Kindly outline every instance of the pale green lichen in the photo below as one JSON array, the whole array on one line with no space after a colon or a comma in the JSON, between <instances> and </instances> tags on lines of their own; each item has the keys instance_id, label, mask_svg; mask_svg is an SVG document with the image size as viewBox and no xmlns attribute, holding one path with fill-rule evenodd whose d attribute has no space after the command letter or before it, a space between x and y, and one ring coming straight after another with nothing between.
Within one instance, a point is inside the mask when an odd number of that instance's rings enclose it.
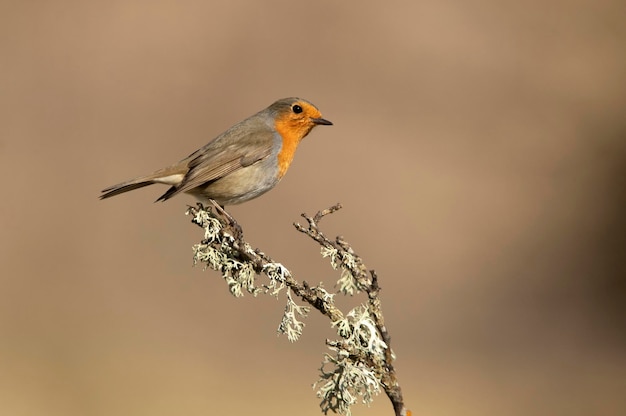
<instances>
[{"instance_id":1,"label":"pale green lichen","mask_svg":"<svg viewBox=\"0 0 626 416\"><path fill-rule=\"evenodd\" d=\"M350 407L358 401L360 396L362 403L369 405L372 401L374 396L380 393L381 389L378 374L356 357L361 356L366 356L377 362L384 360L384 356L387 345L382 339L366 307L361 305L353 309L342 319L333 323L342 341L328 341L329 348L335 355L326 354L320 370L320 380L313 386L318 387L317 396L322 398L321 407L325 414L330 410L341 414L350 415ZM325 370L330 365L333 369Z\"/></svg>"},{"instance_id":2,"label":"pale green lichen","mask_svg":"<svg viewBox=\"0 0 626 416\"><path fill-rule=\"evenodd\" d=\"M298 317L306 317L310 310L310 307L297 305L293 300L291 294L291 290L287 288L287 302L283 316L283 317L277 331L280 334L285 334L290 342L294 342L298 340L302 334L305 325L304 322L298 320Z\"/></svg>"},{"instance_id":3,"label":"pale green lichen","mask_svg":"<svg viewBox=\"0 0 626 416\"><path fill-rule=\"evenodd\" d=\"M332 325L337 328L337 332L345 341L349 345L354 348L363 352L383 358L388 345L383 341L368 310L364 305L360 305L351 310L344 319L332 323Z\"/></svg>"},{"instance_id":4,"label":"pale green lichen","mask_svg":"<svg viewBox=\"0 0 626 416\"><path fill-rule=\"evenodd\" d=\"M274 296L278 296L281 290L286 287L285 279L289 272L282 264L278 263L269 263L263 266L263 272L268 276L269 280L269 284L265 286L266 292Z\"/></svg>"},{"instance_id":5,"label":"pale green lichen","mask_svg":"<svg viewBox=\"0 0 626 416\"><path fill-rule=\"evenodd\" d=\"M360 396L362 404L371 405L373 397L381 392L381 385L375 373L362 362L351 359L349 354L346 350L333 346L328 347L335 352L335 355L325 354L320 373L320 379L312 386L318 389L316 395L322 399L320 406L325 415L330 410L336 413L351 416L351 406L357 403ZM328 365L332 367L329 371L325 369Z\"/></svg>"},{"instance_id":6,"label":"pale green lichen","mask_svg":"<svg viewBox=\"0 0 626 416\"><path fill-rule=\"evenodd\" d=\"M335 247L329 246L322 246L321 250L321 254L324 259L328 257L332 268L335 270L341 269L341 273L340 277L337 281L336 286L341 293L345 295L352 296L359 292L358 282L353 273L357 266L356 258L352 254L345 252L339 252Z\"/></svg>"},{"instance_id":7,"label":"pale green lichen","mask_svg":"<svg viewBox=\"0 0 626 416\"><path fill-rule=\"evenodd\" d=\"M345 266L341 266L341 276L337 281L336 285L341 293L345 295L352 296L359 291L357 281L354 276L351 270Z\"/></svg>"},{"instance_id":8,"label":"pale green lichen","mask_svg":"<svg viewBox=\"0 0 626 416\"><path fill-rule=\"evenodd\" d=\"M223 276L227 283L230 291L235 297L239 297L243 296L243 290L245 290L249 293L255 296L262 290L259 288L255 287L255 271L251 264L247 263L242 263L232 259L227 259L223 264L222 268Z\"/></svg>"},{"instance_id":9,"label":"pale green lichen","mask_svg":"<svg viewBox=\"0 0 626 416\"><path fill-rule=\"evenodd\" d=\"M211 243L217 240L219 236L222 226L220 222L217 218L214 218L210 212L204 209L200 209L194 210L190 209L186 211L186 215L190 215L190 213L195 212L194 217L192 221L197 224L204 228L205 232L204 238L206 243Z\"/></svg>"},{"instance_id":10,"label":"pale green lichen","mask_svg":"<svg viewBox=\"0 0 626 416\"><path fill-rule=\"evenodd\" d=\"M224 253L215 249L208 244L197 244L192 247L194 254L193 258L193 262L194 266L199 262L204 264L204 270L208 267L212 269L217 271L221 270L221 265L226 261L227 257Z\"/></svg>"},{"instance_id":11,"label":"pale green lichen","mask_svg":"<svg viewBox=\"0 0 626 416\"><path fill-rule=\"evenodd\" d=\"M321 249L321 254L323 258L330 257L331 268L332 267L335 271L339 267L338 260L338 251L336 248L329 246L322 246Z\"/></svg>"}]
</instances>

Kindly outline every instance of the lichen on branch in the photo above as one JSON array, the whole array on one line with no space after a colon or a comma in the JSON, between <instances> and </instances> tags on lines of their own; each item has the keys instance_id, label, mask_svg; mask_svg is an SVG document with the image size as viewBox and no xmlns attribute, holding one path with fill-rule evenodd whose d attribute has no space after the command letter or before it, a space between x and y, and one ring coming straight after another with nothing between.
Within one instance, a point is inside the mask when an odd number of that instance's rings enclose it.
<instances>
[{"instance_id":1,"label":"lichen on branch","mask_svg":"<svg viewBox=\"0 0 626 416\"><path fill-rule=\"evenodd\" d=\"M319 244L322 256L329 258L332 268L341 272L336 284L339 293L350 297L363 292L368 296L366 302L344 313L335 305L335 293L327 292L322 283L312 287L305 281L299 282L286 267L275 261L258 249L254 249L243 239L243 231L234 219L217 204L207 207L200 205L187 209L187 215L192 215L192 222L204 229L204 237L201 242L193 246L193 262L220 272L230 291L236 297L243 296L246 292L253 295L266 294L279 297L285 288L286 306L277 331L293 342L299 339L304 329L304 320L312 308L327 316L337 332L338 340L326 340L329 351L324 357L320 371L320 378L314 385L321 400L320 407L325 414L330 411L346 415L351 415L351 406L359 402L369 405L381 390L385 392L392 403L396 416L407 416L411 413L405 408L401 391L393 364L395 357L390 346L391 339L385 326L379 294L380 288L375 271L367 269L362 260L341 236L330 241L319 229L318 224L324 217L341 209L340 203L321 211L312 217L302 214L308 226L294 223L295 228ZM299 305L294 301L293 293L308 305ZM265 280L261 282L260 277L265 275Z\"/></svg>"}]
</instances>

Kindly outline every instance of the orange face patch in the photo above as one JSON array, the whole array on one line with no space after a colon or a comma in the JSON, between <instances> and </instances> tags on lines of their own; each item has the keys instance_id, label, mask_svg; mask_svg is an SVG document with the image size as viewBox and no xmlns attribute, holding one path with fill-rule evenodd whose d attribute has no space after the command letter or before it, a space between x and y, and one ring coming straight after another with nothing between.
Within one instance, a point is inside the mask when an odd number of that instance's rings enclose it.
<instances>
[{"instance_id":1,"label":"orange face patch","mask_svg":"<svg viewBox=\"0 0 626 416\"><path fill-rule=\"evenodd\" d=\"M279 179L285 174L291 163L298 145L303 138L315 127L315 123L310 119L315 118L320 118L321 114L318 109L306 102L298 102L293 105L299 105L303 110L299 113L295 113L292 106L283 113L277 116L275 123L275 128L282 137L282 148L278 155Z\"/></svg>"}]
</instances>

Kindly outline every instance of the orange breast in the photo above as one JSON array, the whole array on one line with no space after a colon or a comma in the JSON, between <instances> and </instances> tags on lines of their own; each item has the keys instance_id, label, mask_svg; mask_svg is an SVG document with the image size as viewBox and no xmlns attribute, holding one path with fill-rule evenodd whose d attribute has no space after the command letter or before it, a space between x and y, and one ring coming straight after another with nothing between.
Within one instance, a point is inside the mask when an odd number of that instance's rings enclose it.
<instances>
[{"instance_id":1,"label":"orange breast","mask_svg":"<svg viewBox=\"0 0 626 416\"><path fill-rule=\"evenodd\" d=\"M275 127L282 138L282 148L278 155L279 174L279 178L283 177L291 163L299 143L309 132L312 127L304 123L288 119L286 120L277 120L275 123Z\"/></svg>"}]
</instances>

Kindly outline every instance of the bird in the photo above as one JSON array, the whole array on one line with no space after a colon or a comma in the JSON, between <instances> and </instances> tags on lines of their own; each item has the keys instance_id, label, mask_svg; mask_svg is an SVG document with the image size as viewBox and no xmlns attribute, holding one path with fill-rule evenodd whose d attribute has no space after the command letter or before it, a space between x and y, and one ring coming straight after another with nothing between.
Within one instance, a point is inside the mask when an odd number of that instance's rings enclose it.
<instances>
[{"instance_id":1,"label":"bird","mask_svg":"<svg viewBox=\"0 0 626 416\"><path fill-rule=\"evenodd\" d=\"M331 121L323 118L317 107L307 100L295 97L277 100L266 108L229 128L202 147L178 162L149 174L125 181L102 190L100 199L106 199L133 190L154 184L165 184L171 187L154 202L165 201L181 193L191 194L201 202L213 201L221 207L243 203L259 196L275 187L284 176L292 162L296 150L301 140L309 134L313 128L319 125L334 125Z\"/></svg>"}]
</instances>

